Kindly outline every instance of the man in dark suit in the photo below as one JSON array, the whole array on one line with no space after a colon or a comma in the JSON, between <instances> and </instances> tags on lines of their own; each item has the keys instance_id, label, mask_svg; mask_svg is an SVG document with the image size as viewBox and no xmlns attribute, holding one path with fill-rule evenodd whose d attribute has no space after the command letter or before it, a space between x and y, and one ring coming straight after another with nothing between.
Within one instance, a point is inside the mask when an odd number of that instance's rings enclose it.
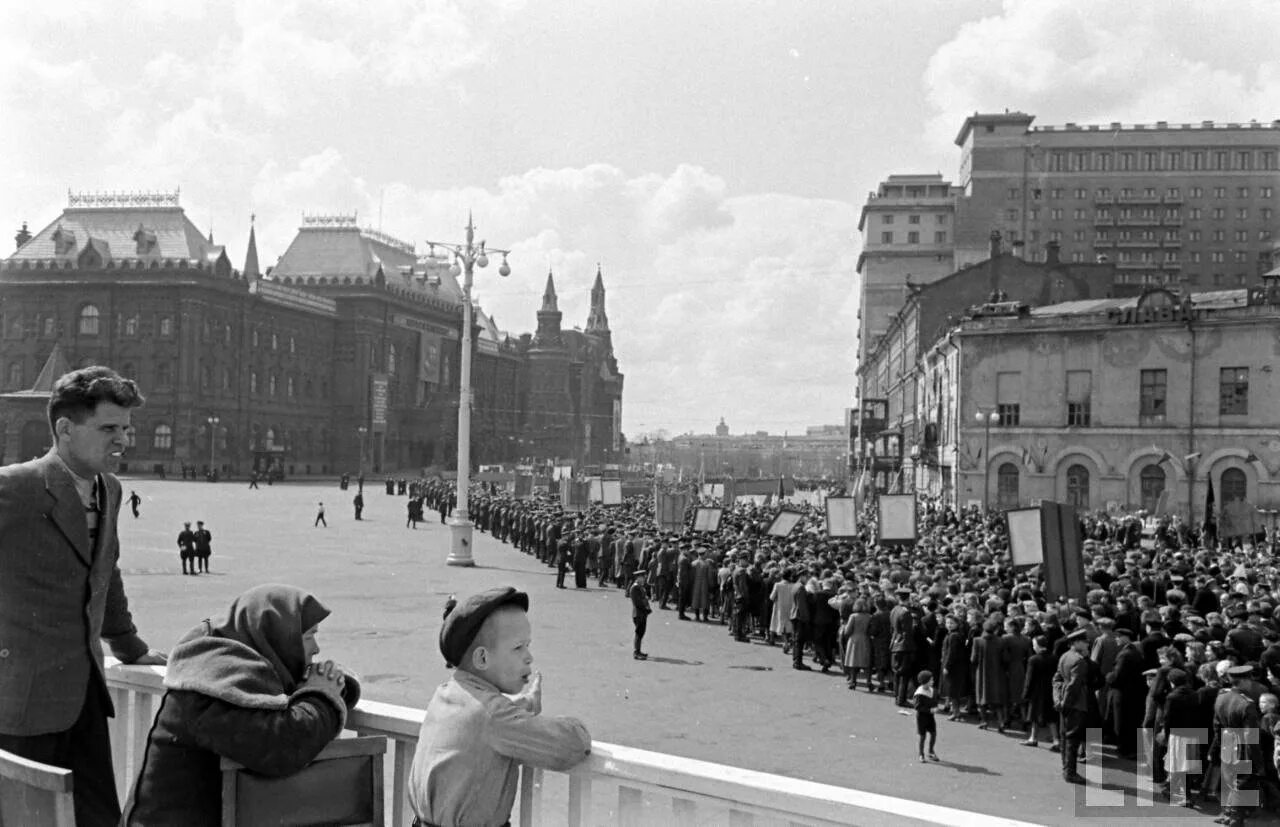
<instances>
[{"instance_id":1,"label":"man in dark suit","mask_svg":"<svg viewBox=\"0 0 1280 827\"><path fill-rule=\"evenodd\" d=\"M899 602L890 614L891 641L890 645L891 663L894 677L895 697L896 704L901 707L908 706L910 675L915 649L914 627L915 619L908 604L911 598L911 590L903 588L897 590Z\"/></svg>"},{"instance_id":2,"label":"man in dark suit","mask_svg":"<svg viewBox=\"0 0 1280 827\"><path fill-rule=\"evenodd\" d=\"M1129 628L1121 627L1116 630L1121 646L1116 656L1112 670L1104 677L1108 688L1107 711L1117 741L1119 754L1122 758L1131 759L1136 755L1138 729L1141 724L1148 687L1144 675L1144 662L1142 648L1134 643Z\"/></svg>"},{"instance_id":3,"label":"man in dark suit","mask_svg":"<svg viewBox=\"0 0 1280 827\"><path fill-rule=\"evenodd\" d=\"M164 664L166 658L139 639L129 610L118 565L117 519L122 501L119 481L113 476L126 445L132 409L144 402L135 385L107 368L93 366L69 373L56 381L47 410L55 444L45 457L0 469L0 748L30 759L73 770L75 822L81 827L114 826L120 818L106 718L115 714L105 682L101 639L106 639L114 655L127 664Z\"/></svg>"},{"instance_id":4,"label":"man in dark suit","mask_svg":"<svg viewBox=\"0 0 1280 827\"><path fill-rule=\"evenodd\" d=\"M802 572L796 579L796 583L792 587L792 607L790 619L792 623L793 633L792 651L793 663L793 668L797 670L808 671L812 669L803 662L805 646L810 637L810 625L812 613L812 598L806 588Z\"/></svg>"}]
</instances>

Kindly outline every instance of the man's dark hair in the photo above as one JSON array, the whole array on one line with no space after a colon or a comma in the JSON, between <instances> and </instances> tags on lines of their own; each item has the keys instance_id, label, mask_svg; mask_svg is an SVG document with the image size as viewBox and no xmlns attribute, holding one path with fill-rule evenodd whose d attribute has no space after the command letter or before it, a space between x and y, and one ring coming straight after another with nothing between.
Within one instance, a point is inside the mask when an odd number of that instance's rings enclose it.
<instances>
[{"instance_id":1,"label":"man's dark hair","mask_svg":"<svg viewBox=\"0 0 1280 827\"><path fill-rule=\"evenodd\" d=\"M101 402L109 402L124 408L140 407L145 401L134 382L121 376L112 369L102 366L90 366L65 374L56 381L48 403L48 419L52 433L57 419L65 417L76 423L81 423L90 416Z\"/></svg>"}]
</instances>

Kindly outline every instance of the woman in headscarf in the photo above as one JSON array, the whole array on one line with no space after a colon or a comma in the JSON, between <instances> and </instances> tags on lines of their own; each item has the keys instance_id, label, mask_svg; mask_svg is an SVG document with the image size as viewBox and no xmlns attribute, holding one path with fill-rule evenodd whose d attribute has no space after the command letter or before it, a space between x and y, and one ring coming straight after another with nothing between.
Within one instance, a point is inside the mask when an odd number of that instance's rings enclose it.
<instances>
[{"instance_id":1,"label":"woman in headscarf","mask_svg":"<svg viewBox=\"0 0 1280 827\"><path fill-rule=\"evenodd\" d=\"M359 683L332 662L311 664L318 651L316 629L329 612L312 594L288 585L264 585L248 590L233 602L226 620L218 625L207 619L187 634L171 652L164 684L167 689L148 738L141 769L121 821L127 827L221 825L221 757L227 757L264 776L287 776L305 767L344 727L347 712L359 698Z\"/></svg>"}]
</instances>

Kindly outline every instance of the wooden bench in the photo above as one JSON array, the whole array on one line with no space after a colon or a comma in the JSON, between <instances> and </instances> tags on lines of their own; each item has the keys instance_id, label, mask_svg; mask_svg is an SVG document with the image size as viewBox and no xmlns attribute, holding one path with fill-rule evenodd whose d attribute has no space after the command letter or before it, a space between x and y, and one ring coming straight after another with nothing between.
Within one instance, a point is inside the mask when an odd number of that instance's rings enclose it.
<instances>
[{"instance_id":1,"label":"wooden bench","mask_svg":"<svg viewBox=\"0 0 1280 827\"><path fill-rule=\"evenodd\" d=\"M33 761L0 749L0 827L75 827L72 771Z\"/></svg>"}]
</instances>

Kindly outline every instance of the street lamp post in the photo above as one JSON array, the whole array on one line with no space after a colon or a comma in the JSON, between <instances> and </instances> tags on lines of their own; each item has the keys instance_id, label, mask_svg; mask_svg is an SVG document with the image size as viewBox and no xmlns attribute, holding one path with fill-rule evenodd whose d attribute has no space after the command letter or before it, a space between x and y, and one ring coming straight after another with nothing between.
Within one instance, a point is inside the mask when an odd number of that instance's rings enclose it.
<instances>
[{"instance_id":1,"label":"street lamp post","mask_svg":"<svg viewBox=\"0 0 1280 827\"><path fill-rule=\"evenodd\" d=\"M471 549L472 535L472 524L469 519L468 504L470 445L470 417L472 401L471 375L473 310L471 300L474 266L487 267L488 263L485 240L475 243L473 222L469 213L465 244L427 241L430 247L439 246L452 249L455 258L449 272L454 276L464 275L462 287L463 323L459 377L458 422L457 430L458 444L456 506L448 521L451 535L450 550L446 563L455 566L473 566L474 562ZM511 251L492 248L492 252L499 253L504 257L498 271L503 278L511 274L506 255Z\"/></svg>"},{"instance_id":2,"label":"street lamp post","mask_svg":"<svg viewBox=\"0 0 1280 827\"><path fill-rule=\"evenodd\" d=\"M217 475L215 459L216 438L217 427L221 421L217 415L213 415L206 418L210 428L210 473L209 480L215 480Z\"/></svg>"},{"instance_id":3,"label":"street lamp post","mask_svg":"<svg viewBox=\"0 0 1280 827\"><path fill-rule=\"evenodd\" d=\"M365 440L369 429L364 425L361 425L356 428L359 436L359 452L358 475L358 493L362 493L364 478L366 451L366 444Z\"/></svg>"},{"instance_id":4,"label":"street lamp post","mask_svg":"<svg viewBox=\"0 0 1280 827\"><path fill-rule=\"evenodd\" d=\"M984 425L983 482L983 513L989 511L989 489L990 455L990 430L992 425L999 423L999 413L995 411L987 412L980 410L975 413L975 419Z\"/></svg>"}]
</instances>

